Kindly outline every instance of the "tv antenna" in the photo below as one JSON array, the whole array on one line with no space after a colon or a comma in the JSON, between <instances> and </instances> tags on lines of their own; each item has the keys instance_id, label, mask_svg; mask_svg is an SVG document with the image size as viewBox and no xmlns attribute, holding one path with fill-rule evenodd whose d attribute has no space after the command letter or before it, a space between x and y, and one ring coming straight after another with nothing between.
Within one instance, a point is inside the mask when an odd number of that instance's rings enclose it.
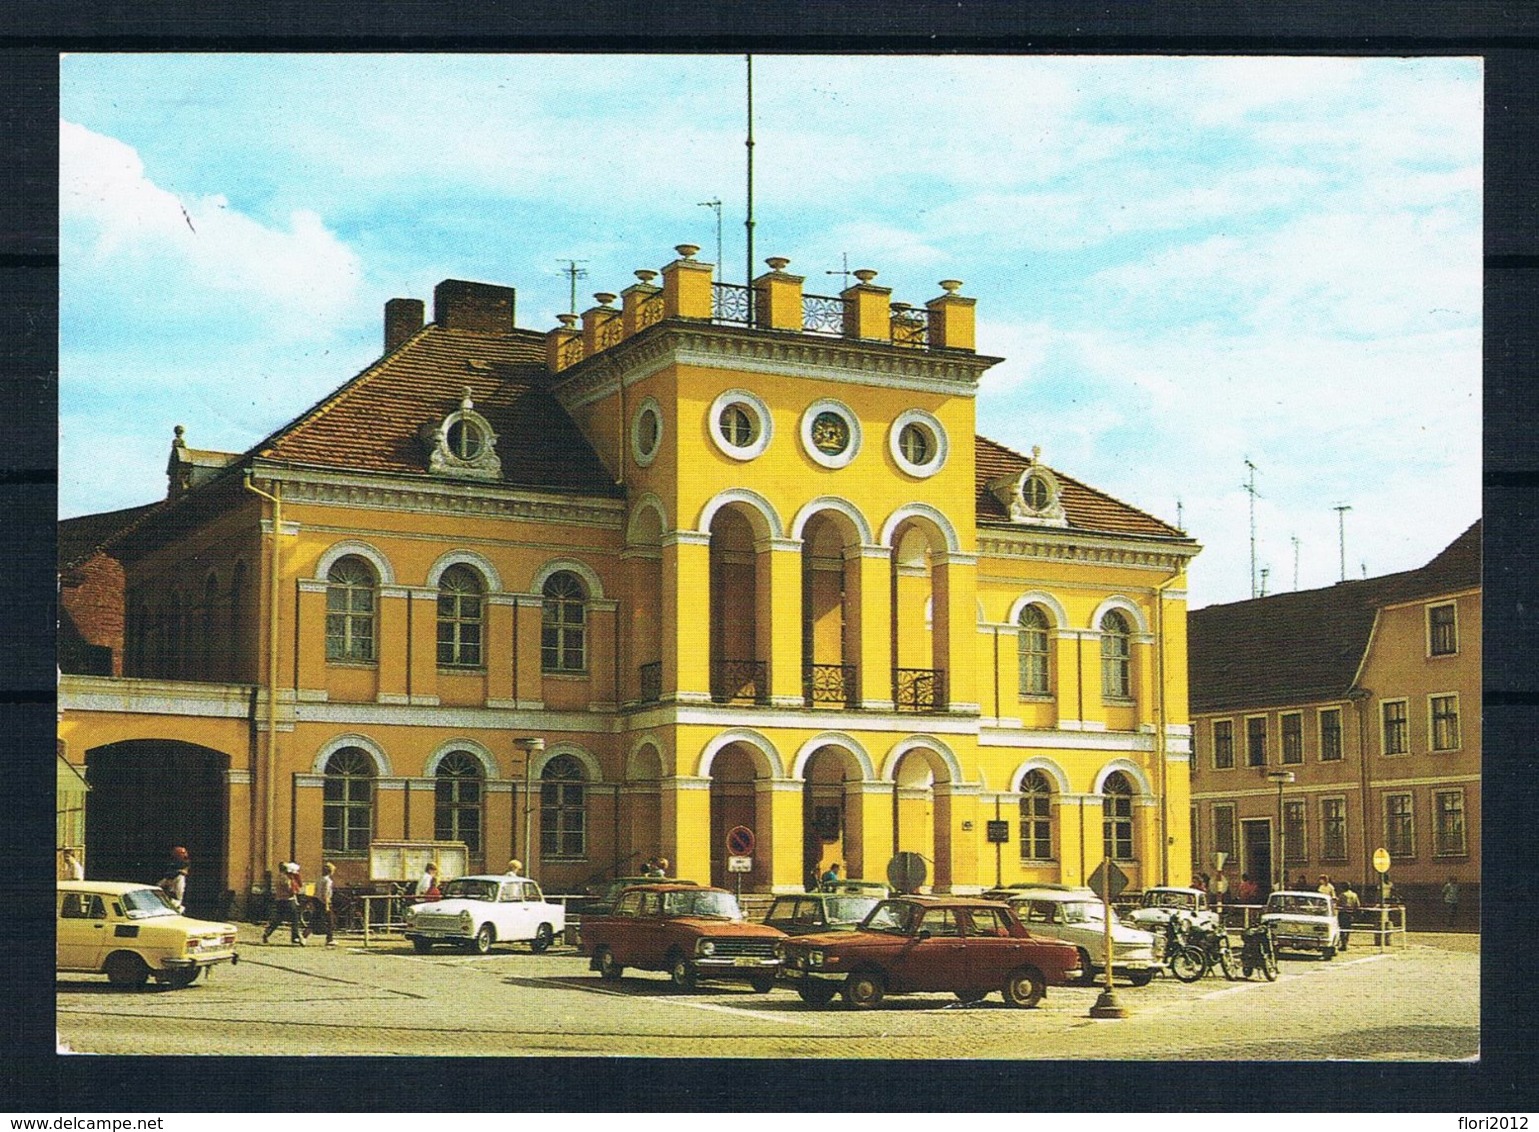
<instances>
[{"instance_id":1,"label":"tv antenna","mask_svg":"<svg viewBox=\"0 0 1539 1132\"><path fill-rule=\"evenodd\" d=\"M1299 584L1299 559L1300 539L1295 535L1291 536L1293 551L1293 590L1297 592Z\"/></svg>"},{"instance_id":2,"label":"tv antenna","mask_svg":"<svg viewBox=\"0 0 1539 1132\"><path fill-rule=\"evenodd\" d=\"M722 226L722 202L718 197L708 201L698 202L698 206L711 208L715 211L716 227L716 246L715 281L721 282L723 237Z\"/></svg>"},{"instance_id":3,"label":"tv antenna","mask_svg":"<svg viewBox=\"0 0 1539 1132\"><path fill-rule=\"evenodd\" d=\"M1270 567L1263 566L1260 570L1260 597L1267 597L1267 584L1270 571Z\"/></svg>"},{"instance_id":4,"label":"tv antenna","mask_svg":"<svg viewBox=\"0 0 1539 1132\"><path fill-rule=\"evenodd\" d=\"M1241 486L1249 496L1250 573L1251 589L1251 598L1258 597L1257 574L1255 502L1259 495L1255 485L1257 466L1247 457L1243 460L1248 472L1248 481Z\"/></svg>"},{"instance_id":5,"label":"tv antenna","mask_svg":"<svg viewBox=\"0 0 1539 1132\"><path fill-rule=\"evenodd\" d=\"M753 74L751 53L745 56L746 68L746 116L747 122L746 145L746 267L745 285L751 290L754 272L754 227L753 160ZM754 321L755 305L750 294L747 313L750 327Z\"/></svg>"},{"instance_id":6,"label":"tv antenna","mask_svg":"<svg viewBox=\"0 0 1539 1132\"><path fill-rule=\"evenodd\" d=\"M576 289L577 281L587 277L588 273L580 264L586 264L587 260L568 259L561 261L568 265L561 269L563 274L568 276L570 284L569 305L569 313L576 315Z\"/></svg>"},{"instance_id":7,"label":"tv antenna","mask_svg":"<svg viewBox=\"0 0 1539 1132\"><path fill-rule=\"evenodd\" d=\"M1338 527L1340 562L1340 581L1344 582L1346 578L1345 569L1344 517L1346 512L1352 509L1351 505L1335 505L1334 509L1338 514Z\"/></svg>"},{"instance_id":8,"label":"tv antenna","mask_svg":"<svg viewBox=\"0 0 1539 1132\"><path fill-rule=\"evenodd\" d=\"M839 275L843 277L843 285L846 290L849 286L849 280L851 272L848 266L848 252L841 253L842 270L826 270L824 274L833 275Z\"/></svg>"}]
</instances>

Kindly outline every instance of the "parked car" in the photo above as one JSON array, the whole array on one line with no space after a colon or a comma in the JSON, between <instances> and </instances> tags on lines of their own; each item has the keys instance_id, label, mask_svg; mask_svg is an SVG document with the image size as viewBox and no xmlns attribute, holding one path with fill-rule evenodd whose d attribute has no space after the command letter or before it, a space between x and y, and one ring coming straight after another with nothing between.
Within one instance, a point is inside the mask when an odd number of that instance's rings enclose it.
<instances>
[{"instance_id":1,"label":"parked car","mask_svg":"<svg viewBox=\"0 0 1539 1132\"><path fill-rule=\"evenodd\" d=\"M1260 921L1272 929L1274 946L1277 951L1292 950L1319 951L1324 959L1331 960L1340 946L1340 932L1335 902L1329 895L1317 892L1283 890L1273 892L1269 897Z\"/></svg>"},{"instance_id":2,"label":"parked car","mask_svg":"<svg viewBox=\"0 0 1539 1132\"><path fill-rule=\"evenodd\" d=\"M650 876L632 876L615 878L590 887L590 899L584 901L580 906L581 916L590 917L609 914L621 893L626 889L633 886L658 883L661 878ZM683 885L696 885L694 881L679 879L668 882Z\"/></svg>"},{"instance_id":3,"label":"parked car","mask_svg":"<svg viewBox=\"0 0 1539 1132\"><path fill-rule=\"evenodd\" d=\"M800 895L784 895L775 898L763 922L789 935L801 935L832 930L853 930L886 895L850 894L839 891L819 891Z\"/></svg>"},{"instance_id":4,"label":"parked car","mask_svg":"<svg viewBox=\"0 0 1539 1132\"><path fill-rule=\"evenodd\" d=\"M1079 966L1089 982L1105 965L1094 961L1105 957L1105 903L1090 889L1054 888L1016 888L998 889L985 893L986 898L1006 900L1012 906L1030 934L1059 940L1074 945L1079 951ZM1111 915L1113 975L1128 978L1136 986L1146 986L1161 967L1155 956L1155 940L1152 933L1122 924L1113 908Z\"/></svg>"},{"instance_id":5,"label":"parked car","mask_svg":"<svg viewBox=\"0 0 1539 1132\"><path fill-rule=\"evenodd\" d=\"M1208 931L1220 926L1219 916L1209 908L1206 892L1200 889L1169 886L1155 886L1144 891L1139 907L1128 916L1134 927L1157 933L1176 912L1185 913L1193 925Z\"/></svg>"},{"instance_id":6,"label":"parked car","mask_svg":"<svg viewBox=\"0 0 1539 1132\"><path fill-rule=\"evenodd\" d=\"M544 952L565 927L565 907L546 901L537 883L530 878L487 875L460 877L445 883L439 899L410 906L404 912L405 934L418 952L428 952L435 943L454 944L485 955L498 942L529 942L532 952Z\"/></svg>"},{"instance_id":7,"label":"parked car","mask_svg":"<svg viewBox=\"0 0 1539 1132\"><path fill-rule=\"evenodd\" d=\"M863 896L882 898L892 895L893 889L884 882L845 878L837 880L821 881L817 889L818 892Z\"/></svg>"},{"instance_id":8,"label":"parked car","mask_svg":"<svg viewBox=\"0 0 1539 1132\"><path fill-rule=\"evenodd\" d=\"M236 925L189 918L178 911L160 888L136 883L82 880L57 882L56 969L61 972L104 973L114 987L141 988L152 975L157 981L174 988L189 986L202 971L222 962L238 963Z\"/></svg>"},{"instance_id":9,"label":"parked car","mask_svg":"<svg viewBox=\"0 0 1539 1132\"><path fill-rule=\"evenodd\" d=\"M590 966L609 982L618 980L626 967L668 972L678 989L692 990L701 979L746 980L760 994L771 990L780 965L774 946L786 936L774 927L747 922L734 896L725 890L676 882L654 882L625 889L608 916L584 917L581 947L590 957Z\"/></svg>"},{"instance_id":10,"label":"parked car","mask_svg":"<svg viewBox=\"0 0 1539 1132\"><path fill-rule=\"evenodd\" d=\"M919 992L951 992L964 1002L976 1002L997 989L1011 1006L1032 1007L1040 1001L1049 985L1063 985L1080 976L1078 951L1066 943L1032 937L1008 905L976 898L907 896L883 900L854 932L833 932L788 938L780 944L784 978L793 983L804 1002L826 1006L838 992L852 1009L868 1009L879 1005L886 995Z\"/></svg>"}]
</instances>

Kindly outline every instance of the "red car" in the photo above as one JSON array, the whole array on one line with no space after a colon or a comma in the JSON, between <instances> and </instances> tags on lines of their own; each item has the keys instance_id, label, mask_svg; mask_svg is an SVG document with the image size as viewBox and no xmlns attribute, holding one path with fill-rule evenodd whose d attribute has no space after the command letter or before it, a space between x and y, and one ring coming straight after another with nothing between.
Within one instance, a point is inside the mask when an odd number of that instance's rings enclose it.
<instances>
[{"instance_id":1,"label":"red car","mask_svg":"<svg viewBox=\"0 0 1539 1132\"><path fill-rule=\"evenodd\" d=\"M879 1005L886 993L951 992L964 1002L978 1001L997 989L1009 1006L1034 1007L1050 985L1066 985L1080 976L1078 951L1068 944L1031 936L1008 905L974 898L909 896L887 899L875 908L855 932L833 932L789 938L780 944L783 977L794 984L805 1002L826 1006L838 992L852 1009L868 1009Z\"/></svg>"},{"instance_id":2,"label":"red car","mask_svg":"<svg viewBox=\"0 0 1539 1132\"><path fill-rule=\"evenodd\" d=\"M773 927L747 922L731 892L676 881L633 886L623 891L609 915L583 919L581 949L591 956L590 966L608 981L618 980L626 966L668 972L677 988L691 991L701 979L746 980L756 992L768 992L774 984L780 964L774 948L785 935Z\"/></svg>"}]
</instances>

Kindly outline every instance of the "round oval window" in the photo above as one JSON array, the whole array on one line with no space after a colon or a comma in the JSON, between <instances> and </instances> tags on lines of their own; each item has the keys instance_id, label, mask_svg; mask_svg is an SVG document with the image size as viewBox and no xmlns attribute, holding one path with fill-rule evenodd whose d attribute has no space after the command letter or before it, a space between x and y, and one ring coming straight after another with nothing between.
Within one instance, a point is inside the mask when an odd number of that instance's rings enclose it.
<instances>
[{"instance_id":1,"label":"round oval window","mask_svg":"<svg viewBox=\"0 0 1539 1132\"><path fill-rule=\"evenodd\" d=\"M755 440L757 431L754 417L743 404L734 403L727 406L722 410L719 420L721 435L729 445L740 448L750 446Z\"/></svg>"},{"instance_id":2,"label":"round oval window","mask_svg":"<svg viewBox=\"0 0 1539 1132\"><path fill-rule=\"evenodd\" d=\"M660 430L660 422L657 412L649 407L642 412L638 424L638 444L643 456L651 456L655 451L659 440Z\"/></svg>"},{"instance_id":3,"label":"round oval window","mask_svg":"<svg viewBox=\"0 0 1539 1132\"><path fill-rule=\"evenodd\" d=\"M473 459L481 453L483 446L483 440L479 429L464 420L459 420L451 424L447 431L447 445L452 455L461 459Z\"/></svg>"},{"instance_id":4,"label":"round oval window","mask_svg":"<svg viewBox=\"0 0 1539 1132\"><path fill-rule=\"evenodd\" d=\"M1030 476L1024 484L1023 495L1027 506L1034 510L1044 510L1050 502L1050 490L1045 480L1040 476Z\"/></svg>"},{"instance_id":5,"label":"round oval window","mask_svg":"<svg viewBox=\"0 0 1539 1132\"><path fill-rule=\"evenodd\" d=\"M900 434L900 448L905 458L915 466L926 466L933 459L936 448L934 439L929 430L918 424L910 423L905 425Z\"/></svg>"}]
</instances>

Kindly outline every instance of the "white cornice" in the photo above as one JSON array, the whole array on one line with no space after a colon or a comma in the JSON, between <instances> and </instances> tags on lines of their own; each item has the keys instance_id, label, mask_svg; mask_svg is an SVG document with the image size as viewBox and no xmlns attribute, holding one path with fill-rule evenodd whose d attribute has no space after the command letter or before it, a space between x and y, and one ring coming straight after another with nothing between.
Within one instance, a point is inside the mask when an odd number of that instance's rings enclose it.
<instances>
[{"instance_id":1,"label":"white cornice","mask_svg":"<svg viewBox=\"0 0 1539 1132\"><path fill-rule=\"evenodd\" d=\"M254 468L257 477L281 481L285 486L285 503L341 506L360 509L440 515L448 514L523 520L620 530L624 525L626 505L623 500L589 496L570 496L513 488L482 482L444 482L415 478L382 476L372 477L258 461Z\"/></svg>"},{"instance_id":2,"label":"white cornice","mask_svg":"<svg viewBox=\"0 0 1539 1132\"><path fill-rule=\"evenodd\" d=\"M249 719L252 715L252 687L248 685L202 683L131 678L64 675L58 680L57 701L60 710L168 715L238 719Z\"/></svg>"},{"instance_id":3,"label":"white cornice","mask_svg":"<svg viewBox=\"0 0 1539 1132\"><path fill-rule=\"evenodd\" d=\"M626 386L642 381L672 364L856 385L975 397L979 376L1000 359L975 354L914 350L814 336L725 331L711 326L679 323L627 340L597 356L604 364L579 363L554 385L553 392L569 412L615 393L622 369Z\"/></svg>"},{"instance_id":4,"label":"white cornice","mask_svg":"<svg viewBox=\"0 0 1539 1132\"><path fill-rule=\"evenodd\" d=\"M1096 564L1173 573L1183 569L1202 548L1170 541L1151 542L1139 539L1081 534L1061 530L1009 530L980 526L977 531L976 543L979 555L988 557L1059 561Z\"/></svg>"}]
</instances>

